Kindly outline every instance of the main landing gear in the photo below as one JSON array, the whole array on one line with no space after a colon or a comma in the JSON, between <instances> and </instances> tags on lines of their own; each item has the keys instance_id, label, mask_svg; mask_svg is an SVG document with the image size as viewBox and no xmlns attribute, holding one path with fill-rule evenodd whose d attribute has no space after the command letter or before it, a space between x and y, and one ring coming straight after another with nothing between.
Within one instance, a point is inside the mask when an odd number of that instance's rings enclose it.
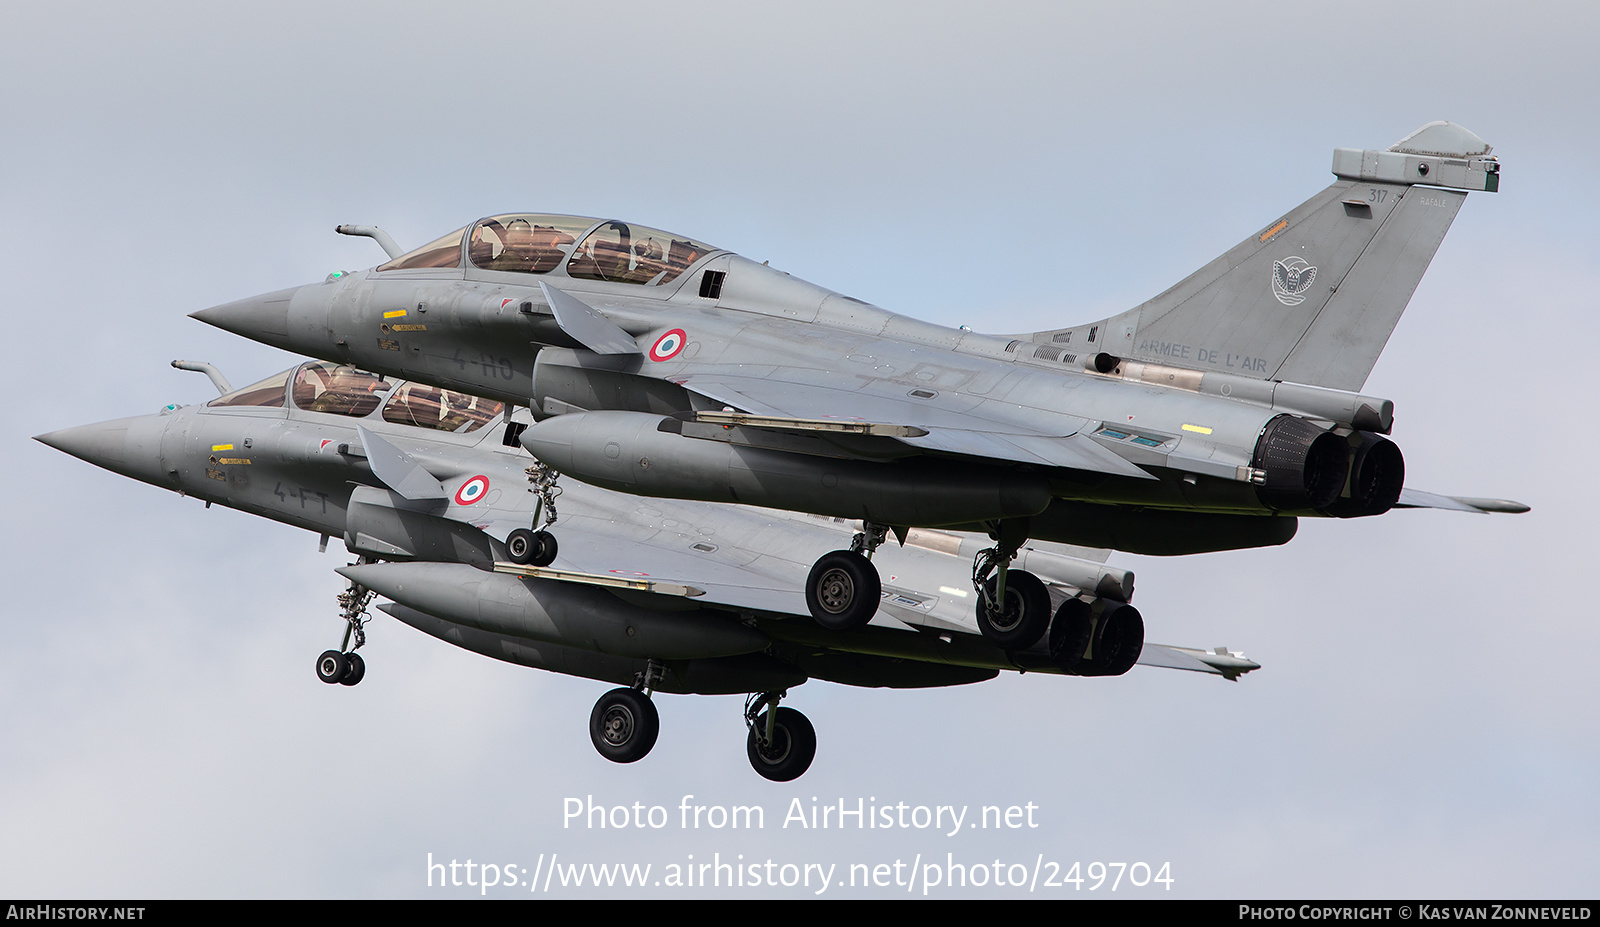
<instances>
[{"instance_id":1,"label":"main landing gear","mask_svg":"<svg viewBox=\"0 0 1600 927\"><path fill-rule=\"evenodd\" d=\"M806 716L794 709L776 706L786 692L769 692L750 695L746 702L745 719L749 732L747 738L747 754L752 767L758 774L771 781L783 782L792 781L806 772L815 756L817 742L814 728Z\"/></svg>"},{"instance_id":2,"label":"main landing gear","mask_svg":"<svg viewBox=\"0 0 1600 927\"><path fill-rule=\"evenodd\" d=\"M631 763L643 758L652 749L659 734L659 715L650 697L642 691L631 688L618 688L606 693L595 704L590 717L590 733L593 744L603 757L616 763Z\"/></svg>"},{"instance_id":3,"label":"main landing gear","mask_svg":"<svg viewBox=\"0 0 1600 927\"><path fill-rule=\"evenodd\" d=\"M563 491L556 484L560 474L543 463L536 461L526 472L531 485L529 491L540 496L532 521L532 527L515 529L508 536L505 543L510 560L514 563L539 567L548 566L556 557L558 549L556 538L547 529L555 523L557 515L554 499Z\"/></svg>"},{"instance_id":4,"label":"main landing gear","mask_svg":"<svg viewBox=\"0 0 1600 927\"><path fill-rule=\"evenodd\" d=\"M365 668L364 660L356 651L366 643L364 627L370 619L368 608L375 595L373 591L349 580L346 590L338 596L342 619L347 623L340 649L324 651L319 657L316 666L318 678L324 683L354 686L364 678ZM358 558L358 564L374 562L371 558L364 556Z\"/></svg>"},{"instance_id":5,"label":"main landing gear","mask_svg":"<svg viewBox=\"0 0 1600 927\"><path fill-rule=\"evenodd\" d=\"M752 769L771 781L787 782L800 777L809 767L817 751L815 730L807 718L797 710L777 705L787 692L754 693L747 698L743 716L748 730L747 753ZM637 675L634 686L614 689L599 697L589 718L590 739L601 756L615 763L632 763L644 758L656 743L660 729L659 715L651 696L665 669L658 661L649 661L645 671Z\"/></svg>"},{"instance_id":6,"label":"main landing gear","mask_svg":"<svg viewBox=\"0 0 1600 927\"><path fill-rule=\"evenodd\" d=\"M991 536L997 546L979 551L974 560L972 579L977 594L976 617L980 633L993 644L1007 650L1022 650L1033 646L1043 637L1051 622L1051 602L1048 590L1042 581L1032 573L1008 568L1026 538L1027 520L1002 520L991 529Z\"/></svg>"},{"instance_id":7,"label":"main landing gear","mask_svg":"<svg viewBox=\"0 0 1600 927\"><path fill-rule=\"evenodd\" d=\"M634 687L613 689L601 696L591 712L589 724L591 741L602 757L617 763L632 763L645 757L655 745L659 732L659 716L650 695L665 669L658 661L650 660L643 673L636 675Z\"/></svg>"},{"instance_id":8,"label":"main landing gear","mask_svg":"<svg viewBox=\"0 0 1600 927\"><path fill-rule=\"evenodd\" d=\"M978 592L976 620L983 637L1007 651L1028 650L1044 639L1052 662L1066 673L1084 676L1112 676L1125 674L1137 661L1143 648L1144 628L1141 614L1131 605L1100 597L1092 604L1076 596L1065 599L1052 617L1050 592L1042 581L1032 573L1008 568L1025 540L1026 521L1002 521L990 532L997 546L979 552L974 561L973 582Z\"/></svg>"},{"instance_id":9,"label":"main landing gear","mask_svg":"<svg viewBox=\"0 0 1600 927\"><path fill-rule=\"evenodd\" d=\"M1051 624L1051 599L1045 584L1030 572L1008 569L1027 536L1027 519L1007 519L994 523L990 532L997 546L980 551L974 562L972 581L977 594L977 623L983 636L999 647L1009 650L1025 650L1040 641ZM863 531L855 535L850 550L833 551L818 558L807 579L805 590L809 612L819 625L832 631L850 631L866 625L877 611L882 593L880 577L870 558L887 537L890 526L863 521Z\"/></svg>"},{"instance_id":10,"label":"main landing gear","mask_svg":"<svg viewBox=\"0 0 1600 927\"><path fill-rule=\"evenodd\" d=\"M825 554L816 561L806 581L805 592L808 609L819 625L830 630L849 631L865 626L877 611L881 597L881 582L878 572L871 562L871 555L887 538L888 526L864 521L862 532L855 534L850 550L838 550Z\"/></svg>"}]
</instances>

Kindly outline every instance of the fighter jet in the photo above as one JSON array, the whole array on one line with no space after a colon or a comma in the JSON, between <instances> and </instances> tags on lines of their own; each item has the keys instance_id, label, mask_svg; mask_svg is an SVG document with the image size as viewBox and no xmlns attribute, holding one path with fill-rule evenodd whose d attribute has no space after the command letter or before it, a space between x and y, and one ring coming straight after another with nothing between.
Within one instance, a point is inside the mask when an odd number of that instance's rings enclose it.
<instances>
[{"instance_id":1,"label":"fighter jet","mask_svg":"<svg viewBox=\"0 0 1600 927\"><path fill-rule=\"evenodd\" d=\"M237 390L210 364L175 361L174 366L208 373L221 395L210 402L39 435L36 440L102 467L195 498L253 513L342 540L358 561L337 571L348 581L338 600L344 640L317 657L317 675L328 684L356 685L367 672L361 653L375 594L393 600L377 608L432 636L499 660L623 685L601 696L590 716L590 737L602 757L633 763L650 752L660 728L652 693L746 693L747 756L758 773L777 782L797 778L816 753L815 730L803 714L777 702L810 677L862 686L915 687L967 684L994 678L1002 669L1086 676L1122 674L1137 662L1235 678L1259 667L1239 653L1144 644L1142 616L1131 604L1133 575L1104 564L1107 553L1043 544L1019 551L1018 563L1042 579L1057 615L1051 640L1001 647L982 637L965 575L984 540L940 531L910 530L904 548L882 551L877 562L885 577L872 626L844 633L813 623L798 589L808 565L790 552L841 543L854 529L840 520L742 506L670 501L644 504L636 497L584 485L556 487L550 469L530 458L514 439L528 414L497 401L323 362L310 362ZM562 544L550 535L560 488Z\"/></svg>"},{"instance_id":2,"label":"fighter jet","mask_svg":"<svg viewBox=\"0 0 1600 927\"><path fill-rule=\"evenodd\" d=\"M1393 441L1394 403L1359 391L1469 191L1498 191L1501 165L1486 142L1459 126L1436 121L1385 150L1336 149L1328 188L1250 233L1243 242L1164 292L1126 312L1086 324L1019 335L990 335L918 321L834 292L695 239L621 221L538 214L491 215L404 254L380 229L341 225L339 232L374 237L392 258L374 268L202 310L195 318L271 345L528 406L538 421L518 437L541 461L578 481L643 496L740 503L862 521L849 548L820 553L803 584L809 611L827 629L859 629L877 612L883 580L872 555L892 532L903 544L912 527L984 532L993 540L972 574L982 633L999 644L1029 646L1053 633L1046 585L1016 562L1028 538L1161 556L1273 545L1292 539L1299 517L1368 517L1406 506L1481 512L1526 512L1519 502L1441 496L1406 488L1403 454ZM1048 263L1048 253L994 253L984 267ZM923 274L956 256L932 253Z\"/></svg>"}]
</instances>

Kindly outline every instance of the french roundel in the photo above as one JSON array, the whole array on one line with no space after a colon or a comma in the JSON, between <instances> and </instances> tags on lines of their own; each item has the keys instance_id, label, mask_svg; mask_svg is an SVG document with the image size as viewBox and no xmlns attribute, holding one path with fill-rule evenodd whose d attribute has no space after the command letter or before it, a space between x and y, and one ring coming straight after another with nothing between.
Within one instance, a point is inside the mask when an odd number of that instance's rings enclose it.
<instances>
[{"instance_id":1,"label":"french roundel","mask_svg":"<svg viewBox=\"0 0 1600 927\"><path fill-rule=\"evenodd\" d=\"M479 501L485 494L490 486L486 476L478 475L467 480L457 491L454 497L457 504L465 506Z\"/></svg>"},{"instance_id":2,"label":"french roundel","mask_svg":"<svg viewBox=\"0 0 1600 927\"><path fill-rule=\"evenodd\" d=\"M657 362L666 361L677 355L685 346L687 335L683 329L674 329L667 332L655 341L649 351L649 355L652 360Z\"/></svg>"}]
</instances>

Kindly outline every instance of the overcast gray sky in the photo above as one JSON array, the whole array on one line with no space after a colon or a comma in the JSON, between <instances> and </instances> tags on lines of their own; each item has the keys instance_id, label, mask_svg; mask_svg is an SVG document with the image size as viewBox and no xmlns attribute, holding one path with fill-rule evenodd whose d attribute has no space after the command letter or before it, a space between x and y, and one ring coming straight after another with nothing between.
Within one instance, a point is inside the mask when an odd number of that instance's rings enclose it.
<instances>
[{"instance_id":1,"label":"overcast gray sky","mask_svg":"<svg viewBox=\"0 0 1600 927\"><path fill-rule=\"evenodd\" d=\"M1 467L13 494L0 564L0 896L453 896L427 884L427 857L534 867L536 861L675 864L712 858L849 866L935 858L971 863L1169 862L1173 896L1593 896L1600 825L1594 581L1596 264L1597 8L1591 3L1402 5L1080 4L385 4L33 4L8 10L0 44L0 295L8 331ZM904 692L808 683L790 696L818 728L817 761L797 784L772 785L748 769L738 698L660 696L662 739L642 763L609 765L589 745L585 719L605 685L492 662L380 617L370 628L367 681L352 690L316 682L313 658L338 640L339 550L317 555L314 536L128 481L26 440L44 431L207 399L209 383L166 366L173 357L213 360L240 384L294 360L186 319L193 310L378 262L374 244L332 234L338 222L377 223L410 247L492 211L530 210L616 216L694 236L900 313L992 331L1028 331L1101 318L1158 292L1326 185L1332 147L1382 147L1441 117L1492 141L1505 166L1502 193L1471 195L1366 387L1394 400L1410 485L1436 492L1520 498L1535 509L1520 518L1402 510L1376 519L1306 522L1288 547L1169 560L1126 556L1153 641L1241 649L1265 668L1239 682L1143 668L1109 681L1009 675L975 687ZM1038 827L999 831L804 831L780 825L791 800L1037 807ZM562 829L564 798L676 808L686 793L697 803L766 807L763 831ZM1016 897L1026 888L945 890L940 897ZM905 895L905 888L832 888L829 895ZM799 888L722 891L744 897L805 896Z\"/></svg>"}]
</instances>

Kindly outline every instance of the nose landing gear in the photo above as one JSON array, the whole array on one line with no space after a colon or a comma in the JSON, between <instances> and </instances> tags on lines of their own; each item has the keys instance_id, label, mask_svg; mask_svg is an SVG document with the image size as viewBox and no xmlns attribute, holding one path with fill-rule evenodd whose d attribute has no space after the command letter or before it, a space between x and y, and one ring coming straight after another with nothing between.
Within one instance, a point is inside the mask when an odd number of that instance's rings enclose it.
<instances>
[{"instance_id":1,"label":"nose landing gear","mask_svg":"<svg viewBox=\"0 0 1600 927\"><path fill-rule=\"evenodd\" d=\"M549 531L519 528L510 532L505 543L509 558L513 563L540 567L547 566L554 561L558 548L556 538Z\"/></svg>"},{"instance_id":2,"label":"nose landing gear","mask_svg":"<svg viewBox=\"0 0 1600 927\"><path fill-rule=\"evenodd\" d=\"M525 470L531 485L529 491L540 496L532 521L532 528L514 530L507 536L506 545L509 558L513 563L542 567L550 565L556 557L558 546L556 538L547 529L555 523L557 515L554 499L563 491L556 484L560 474L540 461Z\"/></svg>"},{"instance_id":3,"label":"nose landing gear","mask_svg":"<svg viewBox=\"0 0 1600 927\"><path fill-rule=\"evenodd\" d=\"M316 666L318 678L324 683L354 686L364 678L365 664L363 659L356 651L366 643L364 627L370 619L368 608L375 595L373 591L350 580L346 589L338 597L342 619L347 623L340 649L324 651L319 657ZM357 559L359 564L375 562L370 558L363 556Z\"/></svg>"}]
</instances>

